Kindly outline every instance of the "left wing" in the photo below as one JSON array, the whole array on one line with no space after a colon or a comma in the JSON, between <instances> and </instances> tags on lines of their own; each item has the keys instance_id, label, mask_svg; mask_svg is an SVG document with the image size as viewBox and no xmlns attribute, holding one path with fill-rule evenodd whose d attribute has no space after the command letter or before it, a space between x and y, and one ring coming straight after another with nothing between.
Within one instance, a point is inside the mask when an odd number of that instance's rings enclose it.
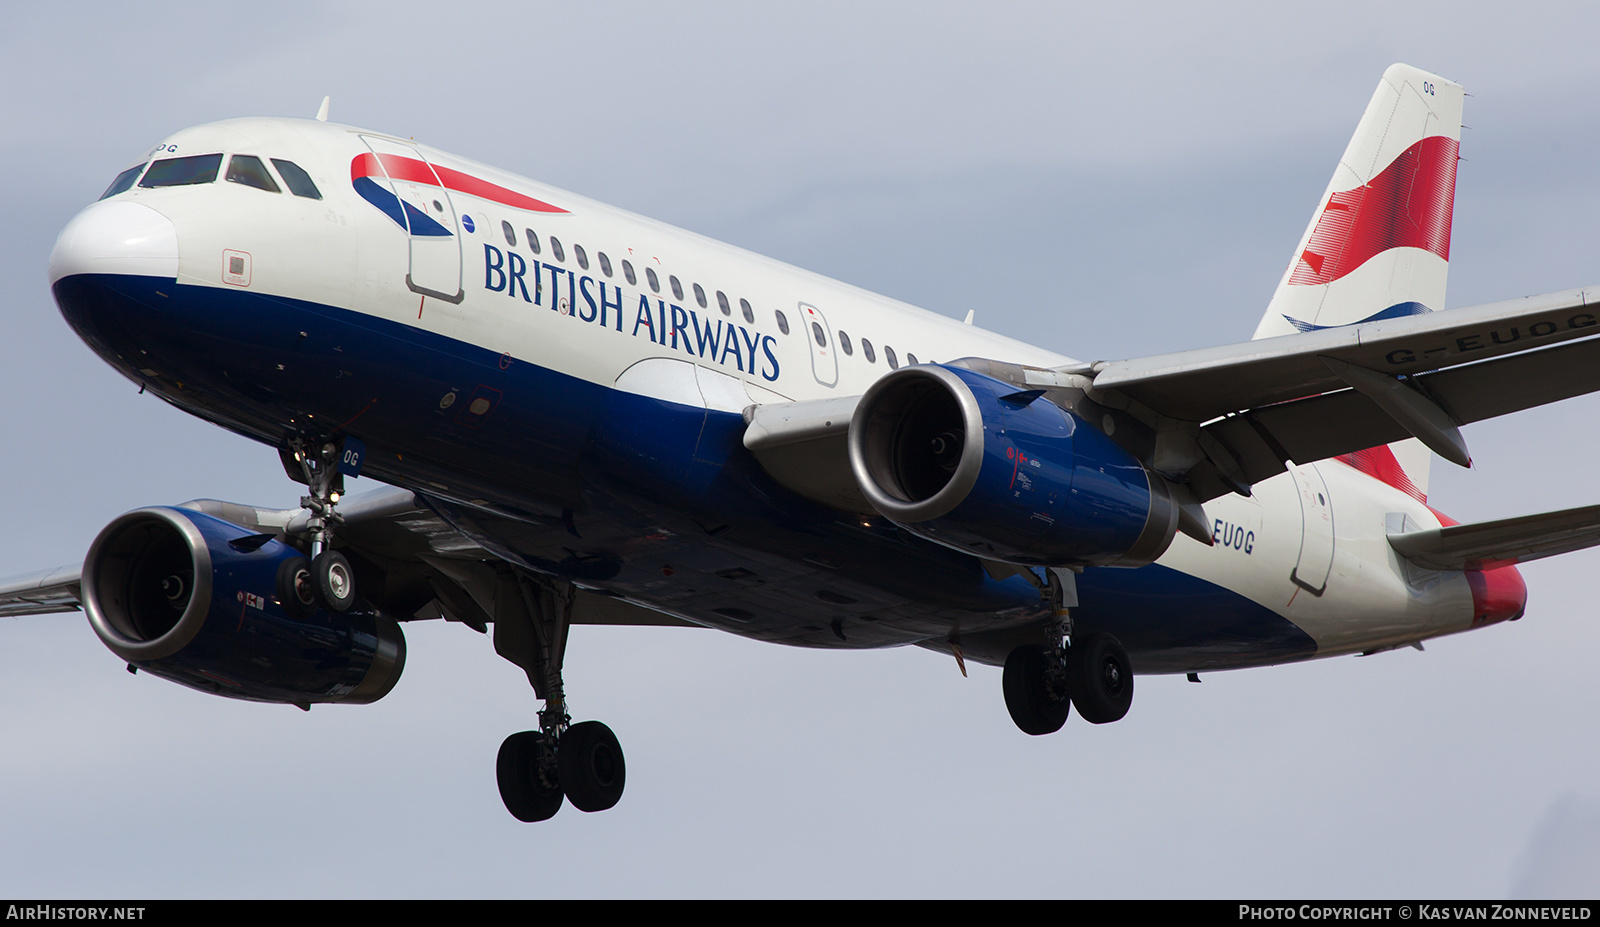
<instances>
[{"instance_id":1,"label":"left wing","mask_svg":"<svg viewBox=\"0 0 1600 927\"><path fill-rule=\"evenodd\" d=\"M1289 461L1301 464L1414 437L1445 458L1465 466L1469 461L1461 425L1600 390L1600 290L1574 290L1542 296L1132 360L1075 365L1045 372L1021 368L1025 384L1083 389L1096 403L1137 416L1158 433L1151 468L1187 483L1199 501L1232 491L1248 493L1250 485L1283 471Z\"/></svg>"}]
</instances>

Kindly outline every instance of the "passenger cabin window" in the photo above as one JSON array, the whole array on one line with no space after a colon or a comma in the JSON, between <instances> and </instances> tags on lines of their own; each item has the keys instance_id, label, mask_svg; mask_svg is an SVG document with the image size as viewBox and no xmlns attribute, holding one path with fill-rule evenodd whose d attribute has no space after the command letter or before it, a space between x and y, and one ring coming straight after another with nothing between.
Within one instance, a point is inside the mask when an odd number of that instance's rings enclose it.
<instances>
[{"instance_id":1,"label":"passenger cabin window","mask_svg":"<svg viewBox=\"0 0 1600 927\"><path fill-rule=\"evenodd\" d=\"M504 238L508 246L516 247L516 234L514 229L508 221L502 221L501 225Z\"/></svg>"},{"instance_id":2,"label":"passenger cabin window","mask_svg":"<svg viewBox=\"0 0 1600 927\"><path fill-rule=\"evenodd\" d=\"M653 269L647 266L646 271L647 280L652 291L658 293L660 292L660 287L658 277Z\"/></svg>"},{"instance_id":3,"label":"passenger cabin window","mask_svg":"<svg viewBox=\"0 0 1600 927\"><path fill-rule=\"evenodd\" d=\"M574 254L580 269L588 270L590 265L586 251L581 245L575 244L573 246Z\"/></svg>"},{"instance_id":4,"label":"passenger cabin window","mask_svg":"<svg viewBox=\"0 0 1600 927\"><path fill-rule=\"evenodd\" d=\"M813 322L812 325L814 340L819 347L827 347L827 342L823 327L817 322Z\"/></svg>"},{"instance_id":5,"label":"passenger cabin window","mask_svg":"<svg viewBox=\"0 0 1600 927\"><path fill-rule=\"evenodd\" d=\"M907 354L907 361L909 365L917 365L919 362L915 355L909 352Z\"/></svg>"},{"instance_id":6,"label":"passenger cabin window","mask_svg":"<svg viewBox=\"0 0 1600 927\"><path fill-rule=\"evenodd\" d=\"M675 275L669 275L669 281L674 298L681 301L684 297L684 292L680 282Z\"/></svg>"},{"instance_id":7,"label":"passenger cabin window","mask_svg":"<svg viewBox=\"0 0 1600 927\"><path fill-rule=\"evenodd\" d=\"M307 172L295 163L287 160L272 158L271 162L293 195L316 200L322 199L320 192Z\"/></svg>"},{"instance_id":8,"label":"passenger cabin window","mask_svg":"<svg viewBox=\"0 0 1600 927\"><path fill-rule=\"evenodd\" d=\"M637 285L637 278L634 270L630 262L625 259L622 263L625 278L630 285Z\"/></svg>"},{"instance_id":9,"label":"passenger cabin window","mask_svg":"<svg viewBox=\"0 0 1600 927\"><path fill-rule=\"evenodd\" d=\"M237 183L280 194L281 190L273 179L260 159L256 156L235 154L231 157L225 179L230 182Z\"/></svg>"},{"instance_id":10,"label":"passenger cabin window","mask_svg":"<svg viewBox=\"0 0 1600 927\"><path fill-rule=\"evenodd\" d=\"M219 153L154 161L138 185L143 188L153 188L211 183L216 179L223 156Z\"/></svg>"},{"instance_id":11,"label":"passenger cabin window","mask_svg":"<svg viewBox=\"0 0 1600 927\"><path fill-rule=\"evenodd\" d=\"M118 174L99 199L104 199L125 192L132 187L144 165L142 163Z\"/></svg>"},{"instance_id":12,"label":"passenger cabin window","mask_svg":"<svg viewBox=\"0 0 1600 927\"><path fill-rule=\"evenodd\" d=\"M692 287L697 303L700 308L707 308L708 302L704 291L698 283L694 283Z\"/></svg>"},{"instance_id":13,"label":"passenger cabin window","mask_svg":"<svg viewBox=\"0 0 1600 927\"><path fill-rule=\"evenodd\" d=\"M549 238L552 255L560 262L564 262L565 258L564 250L560 242L554 235Z\"/></svg>"},{"instance_id":14,"label":"passenger cabin window","mask_svg":"<svg viewBox=\"0 0 1600 927\"><path fill-rule=\"evenodd\" d=\"M884 354L887 362L892 369L898 369L899 364L894 349L889 346L884 346Z\"/></svg>"},{"instance_id":15,"label":"passenger cabin window","mask_svg":"<svg viewBox=\"0 0 1600 927\"><path fill-rule=\"evenodd\" d=\"M777 323L782 334L787 335L790 333L789 324L785 315L781 310L775 310L775 315Z\"/></svg>"},{"instance_id":16,"label":"passenger cabin window","mask_svg":"<svg viewBox=\"0 0 1600 927\"><path fill-rule=\"evenodd\" d=\"M613 275L612 266L608 257L604 252L597 252L599 264L604 275L609 278Z\"/></svg>"},{"instance_id":17,"label":"passenger cabin window","mask_svg":"<svg viewBox=\"0 0 1600 927\"><path fill-rule=\"evenodd\" d=\"M524 235L526 242L531 252L536 255L541 254L541 248L539 239L536 233L532 229L524 228Z\"/></svg>"},{"instance_id":18,"label":"passenger cabin window","mask_svg":"<svg viewBox=\"0 0 1600 927\"><path fill-rule=\"evenodd\" d=\"M716 294L717 299L720 310L724 316L731 316L731 309L729 301L725 294L719 290Z\"/></svg>"},{"instance_id":19,"label":"passenger cabin window","mask_svg":"<svg viewBox=\"0 0 1600 927\"><path fill-rule=\"evenodd\" d=\"M741 298L739 302L743 316L747 323L753 324L755 320L753 309L748 300Z\"/></svg>"},{"instance_id":20,"label":"passenger cabin window","mask_svg":"<svg viewBox=\"0 0 1600 927\"><path fill-rule=\"evenodd\" d=\"M839 344L842 351L847 355L853 355L853 348L851 340L847 333L841 329L837 334Z\"/></svg>"},{"instance_id":21,"label":"passenger cabin window","mask_svg":"<svg viewBox=\"0 0 1600 927\"><path fill-rule=\"evenodd\" d=\"M876 363L876 356L874 347L868 339L862 337L861 344L864 356L869 363Z\"/></svg>"}]
</instances>

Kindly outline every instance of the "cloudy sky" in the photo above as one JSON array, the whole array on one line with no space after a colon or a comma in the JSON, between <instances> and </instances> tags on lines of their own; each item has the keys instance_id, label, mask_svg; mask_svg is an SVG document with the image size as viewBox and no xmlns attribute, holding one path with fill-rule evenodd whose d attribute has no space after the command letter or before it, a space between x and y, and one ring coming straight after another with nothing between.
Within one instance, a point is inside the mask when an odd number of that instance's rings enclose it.
<instances>
[{"instance_id":1,"label":"cloudy sky","mask_svg":"<svg viewBox=\"0 0 1600 927\"><path fill-rule=\"evenodd\" d=\"M75 561L107 520L132 507L207 496L282 507L298 498L271 452L140 395L72 336L52 304L44 273L56 231L148 146L179 127L240 115L310 116L330 93L334 119L411 137L885 293L1083 358L1126 357L1248 338L1383 68L1398 60L1435 71L1468 87L1449 292L1454 307L1600 282L1600 91L1596 14L1583 4L1353 3L1296 13L1287 5L869 4L833 4L375 4L33 4L9 11L0 39L0 161L8 181L0 265L15 290L0 324L0 395L6 395L0 576ZM76 614L0 623L0 896L1535 896L1600 892L1600 620L1591 587L1600 559L1591 551L1528 565L1528 618L1402 652L1208 676L1202 685L1144 676L1127 720L1030 739L1011 726L993 668L962 679L950 660L918 649L840 654L780 649L705 630L579 628L566 659L575 715L605 719L626 748L630 786L616 810L521 826L499 804L492 763L502 737L531 725L537 705L521 674L463 627L412 624L406 678L378 705L299 710L228 702L125 671ZM1468 427L1474 471L1436 462L1430 502L1464 522L1600 501L1600 399L1588 398Z\"/></svg>"}]
</instances>

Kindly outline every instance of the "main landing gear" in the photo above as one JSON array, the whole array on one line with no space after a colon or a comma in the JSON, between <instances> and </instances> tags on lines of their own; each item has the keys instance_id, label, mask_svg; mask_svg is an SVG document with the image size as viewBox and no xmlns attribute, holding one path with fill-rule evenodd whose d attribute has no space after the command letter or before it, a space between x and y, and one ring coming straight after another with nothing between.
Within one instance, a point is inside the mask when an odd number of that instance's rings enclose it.
<instances>
[{"instance_id":1,"label":"main landing gear","mask_svg":"<svg viewBox=\"0 0 1600 927\"><path fill-rule=\"evenodd\" d=\"M1085 720L1098 724L1120 720L1130 709L1133 693L1133 675L1127 653L1118 640L1108 633L1092 632L1074 637L1070 613L1056 604L1057 619L1049 631L1049 643L1020 645L1011 651L1004 665L1002 683L1006 706L1017 727L1029 735L1045 735L1061 729L1074 705ZM1046 596L1058 603L1059 587L1053 578Z\"/></svg>"},{"instance_id":2,"label":"main landing gear","mask_svg":"<svg viewBox=\"0 0 1600 927\"><path fill-rule=\"evenodd\" d=\"M503 742L497 758L496 773L502 800L512 815L523 822L547 820L559 811L564 799L585 813L607 810L619 802L625 785L625 761L619 742L609 727L595 720L571 724L564 697L562 664L575 593L569 584L516 572L500 576L495 592L495 645L497 653L523 668L545 707L539 712L539 730L514 733Z\"/></svg>"}]
</instances>

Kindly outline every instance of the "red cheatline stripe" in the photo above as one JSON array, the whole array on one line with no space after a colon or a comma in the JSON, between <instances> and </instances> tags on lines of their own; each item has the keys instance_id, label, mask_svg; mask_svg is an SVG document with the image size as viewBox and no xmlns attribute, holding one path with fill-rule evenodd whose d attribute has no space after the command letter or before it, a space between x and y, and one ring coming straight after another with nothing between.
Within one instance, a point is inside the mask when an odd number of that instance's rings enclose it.
<instances>
[{"instance_id":1,"label":"red cheatline stripe","mask_svg":"<svg viewBox=\"0 0 1600 927\"><path fill-rule=\"evenodd\" d=\"M1381 252L1398 247L1411 247L1430 251L1448 261L1459 143L1447 137L1431 136L1412 145L1365 185L1332 194L1289 281L1291 285L1325 284L1348 274Z\"/></svg>"},{"instance_id":2,"label":"red cheatline stripe","mask_svg":"<svg viewBox=\"0 0 1600 927\"><path fill-rule=\"evenodd\" d=\"M437 165L431 166L420 160L391 154L377 155L367 153L356 156L351 163L351 179L386 174L392 179L437 186L441 183L448 189L476 196L516 208L546 213L566 213L566 210L453 169Z\"/></svg>"}]
</instances>

